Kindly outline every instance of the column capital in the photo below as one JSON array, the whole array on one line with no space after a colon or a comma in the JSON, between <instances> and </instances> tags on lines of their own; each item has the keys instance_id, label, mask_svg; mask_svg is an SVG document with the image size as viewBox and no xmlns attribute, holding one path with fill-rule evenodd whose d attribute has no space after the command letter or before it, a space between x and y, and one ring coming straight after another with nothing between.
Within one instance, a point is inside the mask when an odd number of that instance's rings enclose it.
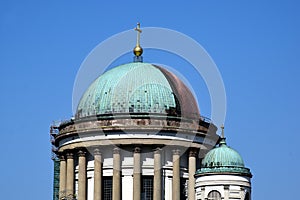
<instances>
[{"instance_id":1,"label":"column capital","mask_svg":"<svg viewBox=\"0 0 300 200\"><path fill-rule=\"evenodd\" d=\"M138 146L137 145L134 149L134 153L141 153L141 148Z\"/></svg>"},{"instance_id":2,"label":"column capital","mask_svg":"<svg viewBox=\"0 0 300 200\"><path fill-rule=\"evenodd\" d=\"M97 148L95 149L94 150L94 155L101 155L101 153L99 149Z\"/></svg>"},{"instance_id":3,"label":"column capital","mask_svg":"<svg viewBox=\"0 0 300 200\"><path fill-rule=\"evenodd\" d=\"M67 159L73 159L74 155L73 152L67 152L66 155Z\"/></svg>"},{"instance_id":4,"label":"column capital","mask_svg":"<svg viewBox=\"0 0 300 200\"><path fill-rule=\"evenodd\" d=\"M190 148L189 151L189 157L197 157L198 153L198 149L194 148Z\"/></svg>"},{"instance_id":5,"label":"column capital","mask_svg":"<svg viewBox=\"0 0 300 200\"><path fill-rule=\"evenodd\" d=\"M59 153L61 154L58 154L58 157L60 161L65 161L66 159L65 155L63 153Z\"/></svg>"},{"instance_id":6,"label":"column capital","mask_svg":"<svg viewBox=\"0 0 300 200\"><path fill-rule=\"evenodd\" d=\"M113 149L113 154L119 154L120 152L120 148L116 147Z\"/></svg>"},{"instance_id":7,"label":"column capital","mask_svg":"<svg viewBox=\"0 0 300 200\"><path fill-rule=\"evenodd\" d=\"M81 157L85 157L86 153L86 151L82 149L81 148L78 152L78 156Z\"/></svg>"},{"instance_id":8,"label":"column capital","mask_svg":"<svg viewBox=\"0 0 300 200\"><path fill-rule=\"evenodd\" d=\"M154 150L154 154L160 154L162 150L160 147L156 147Z\"/></svg>"},{"instance_id":9,"label":"column capital","mask_svg":"<svg viewBox=\"0 0 300 200\"><path fill-rule=\"evenodd\" d=\"M181 152L179 149L175 149L171 152L173 152L173 155L180 155L180 151Z\"/></svg>"}]
</instances>

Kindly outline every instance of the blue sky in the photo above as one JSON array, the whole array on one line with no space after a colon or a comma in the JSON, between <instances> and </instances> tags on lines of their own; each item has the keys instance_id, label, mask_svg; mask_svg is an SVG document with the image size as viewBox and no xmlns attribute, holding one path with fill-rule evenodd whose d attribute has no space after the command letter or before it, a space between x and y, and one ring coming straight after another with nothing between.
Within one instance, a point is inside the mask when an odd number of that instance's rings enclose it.
<instances>
[{"instance_id":1,"label":"blue sky","mask_svg":"<svg viewBox=\"0 0 300 200\"><path fill-rule=\"evenodd\" d=\"M231 0L225 1L190 1L188 3L173 1L107 1L102 3L98 1L83 2L66 0L39 1L1 0L0 5L0 53L1 129L1 146L0 185L1 199L52 199L52 174L53 166L50 157L49 126L53 120L66 119L72 117L72 91L76 74L83 60L92 49L102 41L117 33L133 28L138 20L145 26L164 27L179 31L193 38L205 48L217 65L223 78L227 96L227 114L225 124L228 144L239 151L254 174L253 181L253 200L276 199L294 199L300 183L299 167L300 163L298 146L300 138L298 133L300 96L299 91L300 57L300 23L299 2L295 0L277 1L264 1L254 0L245 2ZM180 63L173 60L172 56L159 52L157 54L145 51L145 60L164 64L171 66ZM200 79L197 95L202 115L210 115L209 97ZM128 54L128 62L132 61L132 56ZM179 72L183 68L178 67Z\"/></svg>"}]
</instances>

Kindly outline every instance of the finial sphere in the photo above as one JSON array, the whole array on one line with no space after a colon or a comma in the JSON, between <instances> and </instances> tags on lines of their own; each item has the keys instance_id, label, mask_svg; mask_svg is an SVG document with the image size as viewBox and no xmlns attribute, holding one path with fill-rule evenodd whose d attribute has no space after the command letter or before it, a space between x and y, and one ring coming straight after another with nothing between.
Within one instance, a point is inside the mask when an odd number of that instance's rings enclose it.
<instances>
[{"instance_id":1,"label":"finial sphere","mask_svg":"<svg viewBox=\"0 0 300 200\"><path fill-rule=\"evenodd\" d=\"M136 46L133 51L136 56L141 56L143 52L143 50L140 46Z\"/></svg>"}]
</instances>

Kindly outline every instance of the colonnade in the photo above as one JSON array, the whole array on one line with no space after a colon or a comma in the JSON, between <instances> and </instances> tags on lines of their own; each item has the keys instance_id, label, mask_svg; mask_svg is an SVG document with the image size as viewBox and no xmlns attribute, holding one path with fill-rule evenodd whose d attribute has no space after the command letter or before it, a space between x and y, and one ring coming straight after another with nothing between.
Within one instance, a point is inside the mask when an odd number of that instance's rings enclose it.
<instances>
[{"instance_id":1,"label":"colonnade","mask_svg":"<svg viewBox=\"0 0 300 200\"><path fill-rule=\"evenodd\" d=\"M59 199L69 198L72 199L75 193L74 189L75 183L75 178L74 157L75 151L68 151L60 154L60 188ZM76 150L78 161L78 200L87 200L87 169L86 158L87 152L83 149ZM142 178L141 155L142 148L138 146L134 148L133 155L133 200L141 200L141 184ZM113 150L113 171L112 200L121 200L121 160L120 149L116 147ZM162 200L162 176L161 149L157 147L154 151L154 165L153 188L153 199L158 200ZM99 149L95 148L93 153L94 159L94 200L102 200L102 179L103 175L102 162L102 155ZM180 200L180 150L176 149L173 152L173 159L172 196L172 200ZM189 200L195 200L195 190L194 192L195 182L194 175L196 171L196 161L197 149L189 149L188 167L189 173L188 196Z\"/></svg>"}]
</instances>

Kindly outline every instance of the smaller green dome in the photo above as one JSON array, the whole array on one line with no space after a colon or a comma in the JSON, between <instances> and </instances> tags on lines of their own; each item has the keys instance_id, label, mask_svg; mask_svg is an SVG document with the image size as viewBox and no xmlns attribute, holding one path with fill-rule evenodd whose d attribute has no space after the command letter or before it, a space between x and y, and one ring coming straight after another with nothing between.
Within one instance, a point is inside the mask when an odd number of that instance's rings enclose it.
<instances>
[{"instance_id":1,"label":"smaller green dome","mask_svg":"<svg viewBox=\"0 0 300 200\"><path fill-rule=\"evenodd\" d=\"M231 166L244 167L244 162L242 158L239 154L238 152L231 148L226 145L225 139L222 139L219 145L219 147L215 148L208 152L204 159L203 158L202 165L204 167L224 166Z\"/></svg>"},{"instance_id":2,"label":"smaller green dome","mask_svg":"<svg viewBox=\"0 0 300 200\"><path fill-rule=\"evenodd\" d=\"M197 170L197 174L212 173L240 173L251 176L250 170L247 168L245 168L244 162L242 158L238 152L231 148L226 144L225 138L222 138L220 142L218 147L216 147L207 153L203 160L202 159L201 169Z\"/></svg>"}]
</instances>

